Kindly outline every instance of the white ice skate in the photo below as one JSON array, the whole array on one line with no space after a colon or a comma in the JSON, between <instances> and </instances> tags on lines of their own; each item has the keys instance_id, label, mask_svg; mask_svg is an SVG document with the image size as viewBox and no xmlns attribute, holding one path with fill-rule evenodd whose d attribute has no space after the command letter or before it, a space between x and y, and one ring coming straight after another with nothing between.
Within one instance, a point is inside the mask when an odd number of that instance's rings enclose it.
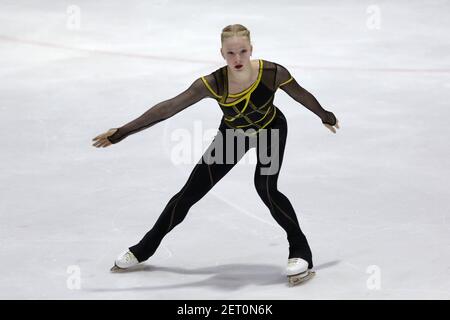
<instances>
[{"instance_id":1,"label":"white ice skate","mask_svg":"<svg viewBox=\"0 0 450 320\"><path fill-rule=\"evenodd\" d=\"M114 266L109 270L112 272L117 272L125 270L138 264L140 263L130 250L127 250L123 252L116 258Z\"/></svg>"},{"instance_id":2,"label":"white ice skate","mask_svg":"<svg viewBox=\"0 0 450 320\"><path fill-rule=\"evenodd\" d=\"M298 284L302 283L310 279L315 275L315 271L308 269L308 262L301 258L292 258L288 259L288 263L286 271L289 283L289 286L294 286Z\"/></svg>"}]
</instances>

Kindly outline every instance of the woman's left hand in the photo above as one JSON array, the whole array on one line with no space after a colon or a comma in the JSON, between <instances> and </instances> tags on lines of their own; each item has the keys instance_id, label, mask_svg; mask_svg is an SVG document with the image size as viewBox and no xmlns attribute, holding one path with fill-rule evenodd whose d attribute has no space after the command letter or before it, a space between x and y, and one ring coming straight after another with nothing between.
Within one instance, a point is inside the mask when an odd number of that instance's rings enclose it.
<instances>
[{"instance_id":1,"label":"woman's left hand","mask_svg":"<svg viewBox=\"0 0 450 320\"><path fill-rule=\"evenodd\" d=\"M336 133L336 129L340 129L339 124L339 122L337 118L336 119L336 124L333 126L332 126L328 124L324 124L324 126L325 126L331 131L334 133Z\"/></svg>"}]
</instances>

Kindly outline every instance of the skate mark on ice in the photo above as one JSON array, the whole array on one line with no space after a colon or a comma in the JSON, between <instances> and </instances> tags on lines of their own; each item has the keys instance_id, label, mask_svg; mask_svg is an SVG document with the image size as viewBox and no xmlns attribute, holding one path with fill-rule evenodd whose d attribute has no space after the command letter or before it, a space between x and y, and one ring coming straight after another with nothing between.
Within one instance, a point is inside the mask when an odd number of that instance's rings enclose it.
<instances>
[{"instance_id":1,"label":"skate mark on ice","mask_svg":"<svg viewBox=\"0 0 450 320\"><path fill-rule=\"evenodd\" d=\"M335 261L331 261L323 263L314 267L314 270L322 270L328 268L333 267L337 265L342 261L340 260L333 260Z\"/></svg>"}]
</instances>

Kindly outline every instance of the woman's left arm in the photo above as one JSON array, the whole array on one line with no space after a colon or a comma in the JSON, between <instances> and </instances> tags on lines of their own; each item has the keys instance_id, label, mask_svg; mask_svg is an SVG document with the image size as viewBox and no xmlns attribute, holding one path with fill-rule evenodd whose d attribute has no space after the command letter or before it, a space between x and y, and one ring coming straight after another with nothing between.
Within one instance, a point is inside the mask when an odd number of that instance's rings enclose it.
<instances>
[{"instance_id":1,"label":"woman's left arm","mask_svg":"<svg viewBox=\"0 0 450 320\"><path fill-rule=\"evenodd\" d=\"M276 88L280 88L284 91L291 97L317 115L328 128L335 133L334 126L339 129L338 121L333 113L324 109L313 95L305 89L299 85L295 79L291 75L289 71L284 67L276 63L277 68L276 77Z\"/></svg>"}]
</instances>

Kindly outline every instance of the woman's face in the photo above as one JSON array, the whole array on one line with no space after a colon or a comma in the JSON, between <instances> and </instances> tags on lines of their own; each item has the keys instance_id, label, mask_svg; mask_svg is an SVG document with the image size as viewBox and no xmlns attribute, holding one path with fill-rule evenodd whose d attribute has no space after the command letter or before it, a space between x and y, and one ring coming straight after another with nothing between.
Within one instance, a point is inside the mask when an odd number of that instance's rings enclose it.
<instances>
[{"instance_id":1,"label":"woman's face","mask_svg":"<svg viewBox=\"0 0 450 320\"><path fill-rule=\"evenodd\" d=\"M252 54L252 46L249 42L248 38L244 36L235 36L233 37L227 38L223 41L221 51L222 56L226 60L227 64L232 71L237 71L245 69L250 66L250 57Z\"/></svg>"}]
</instances>

